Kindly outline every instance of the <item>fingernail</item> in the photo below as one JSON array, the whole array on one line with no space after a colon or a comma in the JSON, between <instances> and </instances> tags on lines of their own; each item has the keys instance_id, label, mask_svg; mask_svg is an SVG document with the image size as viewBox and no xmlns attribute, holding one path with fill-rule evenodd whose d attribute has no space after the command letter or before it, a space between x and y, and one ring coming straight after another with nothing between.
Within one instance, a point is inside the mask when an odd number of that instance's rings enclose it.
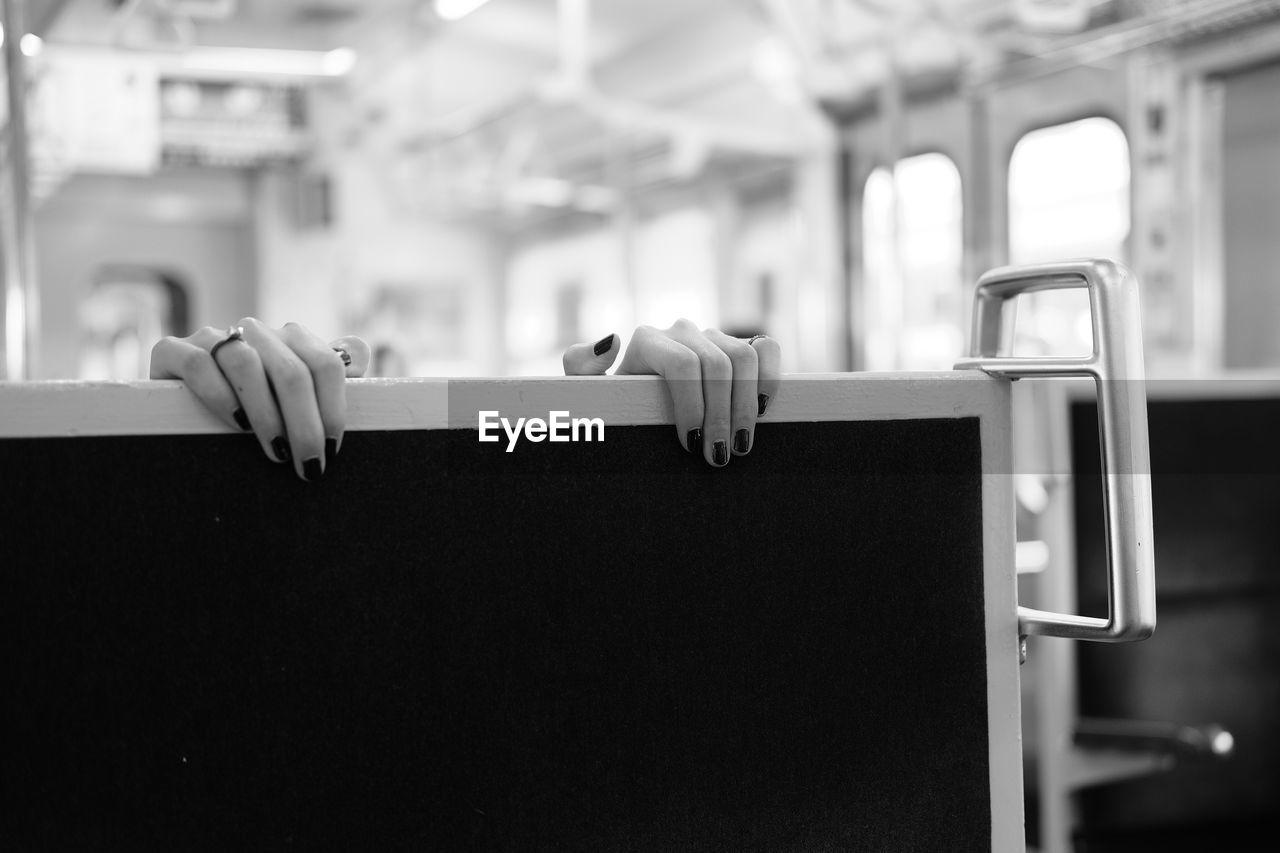
<instances>
[{"instance_id":1,"label":"fingernail","mask_svg":"<svg viewBox=\"0 0 1280 853\"><path fill-rule=\"evenodd\" d=\"M233 414L233 417L238 426L244 431L248 431L252 429L251 425L243 408L237 408Z\"/></svg>"},{"instance_id":2,"label":"fingernail","mask_svg":"<svg viewBox=\"0 0 1280 853\"><path fill-rule=\"evenodd\" d=\"M723 466L727 464L728 460L727 443L722 440L716 440L713 446L713 463L718 466Z\"/></svg>"},{"instance_id":3,"label":"fingernail","mask_svg":"<svg viewBox=\"0 0 1280 853\"><path fill-rule=\"evenodd\" d=\"M327 437L325 444L325 454L326 464L331 464L338 452L338 444L336 439L332 437Z\"/></svg>"},{"instance_id":4,"label":"fingernail","mask_svg":"<svg viewBox=\"0 0 1280 853\"><path fill-rule=\"evenodd\" d=\"M696 428L690 430L687 434L687 448L691 453L700 454L702 445L702 432L700 428Z\"/></svg>"},{"instance_id":5,"label":"fingernail","mask_svg":"<svg viewBox=\"0 0 1280 853\"><path fill-rule=\"evenodd\" d=\"M317 481L323 476L323 468L320 458L318 457L312 457L304 461L303 466L303 471L305 479L312 482Z\"/></svg>"},{"instance_id":6,"label":"fingernail","mask_svg":"<svg viewBox=\"0 0 1280 853\"><path fill-rule=\"evenodd\" d=\"M750 433L746 428L738 430L735 434L735 440L734 447L735 451L741 454L747 453L750 449Z\"/></svg>"},{"instance_id":7,"label":"fingernail","mask_svg":"<svg viewBox=\"0 0 1280 853\"><path fill-rule=\"evenodd\" d=\"M770 399L769 395L763 394L758 394L758 416L765 414Z\"/></svg>"},{"instance_id":8,"label":"fingernail","mask_svg":"<svg viewBox=\"0 0 1280 853\"><path fill-rule=\"evenodd\" d=\"M272 447L278 460L282 462L287 462L291 460L291 454L289 444L283 436L278 436L272 440Z\"/></svg>"},{"instance_id":9,"label":"fingernail","mask_svg":"<svg viewBox=\"0 0 1280 853\"><path fill-rule=\"evenodd\" d=\"M593 348L594 355L599 356L608 351L613 346L614 335L610 334L596 343Z\"/></svg>"}]
</instances>

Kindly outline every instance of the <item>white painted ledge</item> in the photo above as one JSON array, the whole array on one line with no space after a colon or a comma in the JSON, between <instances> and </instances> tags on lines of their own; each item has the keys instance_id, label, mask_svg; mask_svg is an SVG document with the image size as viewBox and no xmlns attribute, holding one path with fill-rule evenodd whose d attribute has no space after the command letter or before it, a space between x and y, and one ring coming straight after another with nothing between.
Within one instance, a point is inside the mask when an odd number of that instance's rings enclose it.
<instances>
[{"instance_id":1,"label":"white painted ledge","mask_svg":"<svg viewBox=\"0 0 1280 853\"><path fill-rule=\"evenodd\" d=\"M543 416L554 410L568 410L575 416L602 417L610 425L673 424L672 405L663 379L651 376L591 377L357 379L347 380L348 430L392 430L476 427L476 412L481 409L499 410L505 416ZM66 437L83 435L202 434L234 431L202 406L181 381L60 381L0 382L0 437ZM786 376L763 421L875 420L973 416L992 411L1002 383L973 370L942 373L883 373L795 374Z\"/></svg>"}]
</instances>

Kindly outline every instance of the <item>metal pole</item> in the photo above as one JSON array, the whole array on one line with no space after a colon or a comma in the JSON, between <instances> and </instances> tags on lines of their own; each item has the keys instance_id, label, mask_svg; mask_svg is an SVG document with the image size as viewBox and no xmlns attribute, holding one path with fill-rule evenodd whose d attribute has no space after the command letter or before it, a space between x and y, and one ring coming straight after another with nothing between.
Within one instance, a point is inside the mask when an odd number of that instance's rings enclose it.
<instances>
[{"instance_id":1,"label":"metal pole","mask_svg":"<svg viewBox=\"0 0 1280 853\"><path fill-rule=\"evenodd\" d=\"M10 380L30 379L33 332L38 314L38 305L33 266L33 251L31 225L30 166L27 135L25 58L21 49L21 41L25 32L26 0L3 0L5 37L3 48L6 73L8 114L7 131L8 198L4 200L3 231L0 235L0 250L3 254L3 274L4 294L0 332L3 337L3 370L0 377Z\"/></svg>"}]
</instances>

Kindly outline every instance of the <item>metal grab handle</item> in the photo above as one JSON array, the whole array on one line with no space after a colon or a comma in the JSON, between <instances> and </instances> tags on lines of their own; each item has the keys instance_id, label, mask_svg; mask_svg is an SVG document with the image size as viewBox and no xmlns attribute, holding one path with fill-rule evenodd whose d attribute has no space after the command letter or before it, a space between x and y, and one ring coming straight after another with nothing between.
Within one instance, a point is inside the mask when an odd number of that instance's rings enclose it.
<instances>
[{"instance_id":1,"label":"metal grab handle","mask_svg":"<svg viewBox=\"0 0 1280 853\"><path fill-rule=\"evenodd\" d=\"M1155 626L1155 589L1148 433L1139 301L1137 281L1124 267L1109 260L1093 259L994 269L981 277L976 288L970 357L955 364L957 369L977 369L1006 378L1087 376L1095 379L1102 460L1108 579L1109 613L1107 619L1044 611L1018 606L1020 633L1109 642L1139 641L1150 636ZM999 354L1013 334L1003 321L1010 300L1023 293L1081 287L1088 289L1094 346L1092 355L1079 358L1018 358Z\"/></svg>"}]
</instances>

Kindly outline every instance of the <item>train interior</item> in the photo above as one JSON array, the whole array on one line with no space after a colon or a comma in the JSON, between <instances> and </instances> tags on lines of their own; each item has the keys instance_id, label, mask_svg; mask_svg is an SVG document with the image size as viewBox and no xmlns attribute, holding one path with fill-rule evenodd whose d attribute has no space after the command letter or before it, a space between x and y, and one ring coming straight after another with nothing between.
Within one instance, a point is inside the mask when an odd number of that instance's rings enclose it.
<instances>
[{"instance_id":1,"label":"train interior","mask_svg":"<svg viewBox=\"0 0 1280 853\"><path fill-rule=\"evenodd\" d=\"M765 332L781 342L786 373L949 370L967 353L974 282L994 267L1085 257L1114 258L1139 279L1146 374L1156 400L1161 383L1280 376L1280 1L1252 0L4 0L3 377L12 380L142 380L154 341L254 315L275 326L294 320L324 336L361 335L373 349L370 377L556 376L566 345L684 318L743 337ZM1169 547L1176 566L1160 571L1162 626L1143 655L1090 647L1055 657L1056 639L1033 637L1021 670L1027 847L1043 853L1271 849L1280 827L1280 590L1274 510L1243 464L1218 494L1187 488L1155 509L1169 518L1223 517L1221 532ZM1089 570L1054 550L1073 521L1047 455L1070 432L1035 381L1015 384L1020 598L1035 603L1057 585L1089 602ZM1088 297L1064 290L1020 297L1013 349L1017 355L1084 356L1093 345ZM1280 434L1271 427L1246 458L1265 466ZM1255 497L1231 504L1232 482Z\"/></svg>"}]
</instances>

